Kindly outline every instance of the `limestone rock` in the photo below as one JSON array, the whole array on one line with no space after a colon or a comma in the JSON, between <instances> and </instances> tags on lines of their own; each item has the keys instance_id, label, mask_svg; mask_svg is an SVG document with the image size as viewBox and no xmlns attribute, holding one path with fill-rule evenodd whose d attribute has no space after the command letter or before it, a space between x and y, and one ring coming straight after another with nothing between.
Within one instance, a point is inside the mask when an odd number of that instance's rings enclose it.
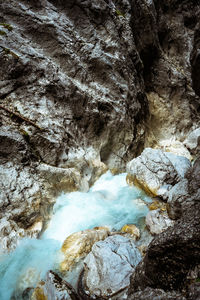
<instances>
[{"instance_id":1,"label":"limestone rock","mask_svg":"<svg viewBox=\"0 0 200 300\"><path fill-rule=\"evenodd\" d=\"M168 152L164 152L156 149L146 148L139 157L135 158L127 164L127 171L130 175L134 184L140 187L149 194L155 196L160 196L164 199L167 199L167 195L168 191L171 187L182 179L191 165L189 160L185 157L177 156L173 154Z\"/></svg>"},{"instance_id":2,"label":"limestone rock","mask_svg":"<svg viewBox=\"0 0 200 300\"><path fill-rule=\"evenodd\" d=\"M49 271L46 276L45 281L41 281L34 290L32 295L30 300L79 300L78 296L72 286L64 280L59 277L55 272L51 271Z\"/></svg>"},{"instance_id":3,"label":"limestone rock","mask_svg":"<svg viewBox=\"0 0 200 300\"><path fill-rule=\"evenodd\" d=\"M139 228L135 227L137 226L133 224L126 224L128 225L124 225L121 230L121 232L127 233L131 235L131 237L132 237L136 240L140 238L140 232Z\"/></svg>"},{"instance_id":4,"label":"limestone rock","mask_svg":"<svg viewBox=\"0 0 200 300\"><path fill-rule=\"evenodd\" d=\"M129 279L134 269L141 259L141 255L131 239L119 235L115 235L105 239L104 241L97 242L92 248L92 250L85 259L84 263L85 263L84 271L80 279L79 287L79 291L80 295L87 295L92 298L96 297L99 299L106 297L111 297L126 288L129 284Z\"/></svg>"},{"instance_id":5,"label":"limestone rock","mask_svg":"<svg viewBox=\"0 0 200 300\"><path fill-rule=\"evenodd\" d=\"M63 253L65 258L60 265L60 271L65 272L71 269L75 263L76 263L90 252L94 243L100 240L104 240L109 234L109 229L106 227L98 227L78 232L77 232L67 237L62 246L61 250Z\"/></svg>"},{"instance_id":6,"label":"limestone rock","mask_svg":"<svg viewBox=\"0 0 200 300\"><path fill-rule=\"evenodd\" d=\"M146 223L147 227L153 236L160 233L167 229L169 227L174 225L174 223L171 219L170 220L166 211L162 211L158 209L157 210L153 210L148 212L146 218Z\"/></svg>"}]
</instances>

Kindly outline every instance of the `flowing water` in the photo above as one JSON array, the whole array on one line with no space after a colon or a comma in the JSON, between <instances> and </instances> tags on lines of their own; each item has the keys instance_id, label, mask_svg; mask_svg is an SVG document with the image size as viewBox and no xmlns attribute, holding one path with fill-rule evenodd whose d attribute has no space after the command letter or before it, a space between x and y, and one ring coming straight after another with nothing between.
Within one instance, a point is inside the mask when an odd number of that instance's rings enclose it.
<instances>
[{"instance_id":1,"label":"flowing water","mask_svg":"<svg viewBox=\"0 0 200 300\"><path fill-rule=\"evenodd\" d=\"M87 193L79 192L75 192L61 195L57 200L54 206L52 219L47 229L39 240L35 239L29 239L23 240L15 250L9 254L0 256L0 300L9 300L14 292L16 299L21 299L21 292L29 287L34 287L39 280L43 278L48 269L52 269L56 270L61 259L61 254L59 250L66 237L75 232L99 226L108 226L113 230L119 230L123 225L132 223L139 224L141 219L146 215L148 208L144 202L149 202L152 200L135 187L129 187L126 182L126 173L114 176L109 171L101 177Z\"/></svg>"}]
</instances>

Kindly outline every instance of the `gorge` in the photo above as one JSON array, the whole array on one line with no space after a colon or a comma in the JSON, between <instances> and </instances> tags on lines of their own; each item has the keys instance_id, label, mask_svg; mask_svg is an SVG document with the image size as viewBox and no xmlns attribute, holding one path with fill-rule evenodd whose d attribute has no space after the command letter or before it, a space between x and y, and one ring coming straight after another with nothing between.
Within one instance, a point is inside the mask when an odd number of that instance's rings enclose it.
<instances>
[{"instance_id":1,"label":"gorge","mask_svg":"<svg viewBox=\"0 0 200 300\"><path fill-rule=\"evenodd\" d=\"M183 299L196 300L200 298L200 255L200 222L199 218L200 174L199 160L200 138L200 83L199 79L200 61L200 0L92 0L14 0L6 1L0 0L0 106L1 112L0 125L0 248L1 282L5 282L2 299L45 299L141 299ZM87 243L93 240L85 257L85 266L79 278L77 287L69 288L67 281L53 266L57 252L68 235L85 230L89 236ZM124 264L130 278L129 284L116 292L113 282L106 294L101 281L97 287L89 280L96 272L90 273L92 260L102 253L116 248L127 253ZM25 287L20 296L14 291L19 276L8 275L11 266L19 269L29 243L40 253L40 262L34 261L41 266L41 277ZM132 224L138 226L142 237L137 241L128 233L121 233L121 227ZM61 242L44 245L42 240L55 237L59 233ZM59 226L63 216L66 220L69 231L63 233ZM116 206L110 196L119 193ZM149 199L140 189L147 193L153 202L149 212ZM143 256L132 264L134 252L136 257ZM71 200L60 195L67 194L72 195ZM34 260L33 256L27 254L27 261ZM65 207L69 217L61 214ZM139 199L132 208L132 199ZM94 220L90 223L88 215L93 215ZM97 226L95 233L87 230ZM94 190L103 179L101 188ZM117 257L125 255L116 251ZM35 276L29 272L27 279ZM145 222L152 235L145 229ZM14 252L20 258L15 261ZM95 201L91 194L95 191ZM74 227L77 218L79 225ZM96 235L103 237L96 240ZM119 245L125 245L122 250ZM146 250L141 250L142 244ZM44 280L42 287L40 279Z\"/></svg>"}]
</instances>

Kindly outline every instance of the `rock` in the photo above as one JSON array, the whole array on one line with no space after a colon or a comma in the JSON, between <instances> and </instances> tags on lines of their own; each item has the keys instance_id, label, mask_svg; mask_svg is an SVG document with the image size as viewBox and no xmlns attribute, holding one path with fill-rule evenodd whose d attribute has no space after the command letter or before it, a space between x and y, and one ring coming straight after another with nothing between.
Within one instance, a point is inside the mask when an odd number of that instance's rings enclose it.
<instances>
[{"instance_id":1,"label":"rock","mask_svg":"<svg viewBox=\"0 0 200 300\"><path fill-rule=\"evenodd\" d=\"M45 281L41 281L34 290L32 296L31 295L31 300L60 300L79 300L78 296L72 286L64 280L59 277L55 272L51 271L49 271L46 276Z\"/></svg>"},{"instance_id":2,"label":"rock","mask_svg":"<svg viewBox=\"0 0 200 300\"><path fill-rule=\"evenodd\" d=\"M200 149L200 128L196 128L195 130L191 131L187 137L184 141L184 145L194 154L198 153L198 152Z\"/></svg>"},{"instance_id":3,"label":"rock","mask_svg":"<svg viewBox=\"0 0 200 300\"><path fill-rule=\"evenodd\" d=\"M127 233L136 240L140 238L140 232L139 228L135 227L137 226L133 224L126 224L128 225L124 225L120 231L126 233Z\"/></svg>"},{"instance_id":4,"label":"rock","mask_svg":"<svg viewBox=\"0 0 200 300\"><path fill-rule=\"evenodd\" d=\"M133 183L141 188L146 192L151 195L155 196L159 196L166 200L168 192L171 187L182 179L191 165L189 160L185 157L177 156L173 154L168 152L164 152L156 149L146 148L139 157L135 158L127 164L127 171L130 175Z\"/></svg>"},{"instance_id":5,"label":"rock","mask_svg":"<svg viewBox=\"0 0 200 300\"><path fill-rule=\"evenodd\" d=\"M141 256L138 250L135 246L132 240L122 236L118 235L114 235L105 239L104 241L97 242L92 248L92 250L84 260L85 265L83 273L80 278L79 287L79 292L80 296L84 298L88 295L92 299L97 296L97 299L101 299L105 297L111 297L127 288L129 284L129 278L137 264L141 260Z\"/></svg>"},{"instance_id":6,"label":"rock","mask_svg":"<svg viewBox=\"0 0 200 300\"><path fill-rule=\"evenodd\" d=\"M104 240L109 234L109 229L106 227L97 227L95 228L77 232L67 237L62 246L61 251L63 252L65 259L61 262L60 266L60 270L63 272L69 271L73 266L76 263L81 259L85 257L91 250L94 243L100 240Z\"/></svg>"},{"instance_id":7,"label":"rock","mask_svg":"<svg viewBox=\"0 0 200 300\"><path fill-rule=\"evenodd\" d=\"M168 139L170 140L161 140L157 146L156 147L156 148L161 149L166 152L170 152L174 154L179 156L183 156L189 159L190 160L192 160L192 157L189 151L184 145L185 144L181 142L176 140L176 141L172 139L173 140Z\"/></svg>"},{"instance_id":8,"label":"rock","mask_svg":"<svg viewBox=\"0 0 200 300\"><path fill-rule=\"evenodd\" d=\"M166 209L166 203L164 202L162 202L156 199L157 200L153 200L153 202L148 205L149 210L155 210L160 209L162 211L166 211L167 207Z\"/></svg>"},{"instance_id":9,"label":"rock","mask_svg":"<svg viewBox=\"0 0 200 300\"><path fill-rule=\"evenodd\" d=\"M199 300L200 298L200 282L197 282L192 284L189 286L188 297L189 295L188 299L191 300Z\"/></svg>"},{"instance_id":10,"label":"rock","mask_svg":"<svg viewBox=\"0 0 200 300\"><path fill-rule=\"evenodd\" d=\"M153 236L160 233L164 231L169 227L174 225L174 222L170 219L169 218L166 211L162 211L158 209L157 210L153 210L148 212L146 216L146 223L147 227Z\"/></svg>"},{"instance_id":11,"label":"rock","mask_svg":"<svg viewBox=\"0 0 200 300\"><path fill-rule=\"evenodd\" d=\"M186 298L184 296L177 292L165 292L164 290L160 289L156 289L148 288L148 286L145 290L137 292L130 296L129 297L128 299L131 300L186 300Z\"/></svg>"},{"instance_id":12,"label":"rock","mask_svg":"<svg viewBox=\"0 0 200 300\"><path fill-rule=\"evenodd\" d=\"M155 237L148 247L146 255L141 263L137 267L131 278L131 282L129 292L130 296L139 290L144 290L147 286L167 290L181 290L186 288L185 283L189 270L193 269L195 266L200 264L200 221L199 216L200 208L200 204L197 198L197 201L191 201L190 205L184 213L180 221L177 221L174 226L169 228L165 231Z\"/></svg>"}]
</instances>

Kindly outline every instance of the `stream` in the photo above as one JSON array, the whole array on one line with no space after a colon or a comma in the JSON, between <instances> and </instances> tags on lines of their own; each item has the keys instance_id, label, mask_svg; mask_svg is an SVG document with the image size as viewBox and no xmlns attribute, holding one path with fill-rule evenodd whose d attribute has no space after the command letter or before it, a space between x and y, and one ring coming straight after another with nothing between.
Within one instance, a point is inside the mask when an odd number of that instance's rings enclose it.
<instances>
[{"instance_id":1,"label":"stream","mask_svg":"<svg viewBox=\"0 0 200 300\"><path fill-rule=\"evenodd\" d=\"M137 188L128 186L126 182L126 173L113 176L109 171L101 176L91 188L88 192L76 192L63 194L58 197L53 209L53 214L48 227L40 239L26 239L22 240L14 251L8 254L0 254L0 299L3 300L16 299L22 299L22 292L27 288L36 286L37 282L43 278L48 270L51 269L56 271L62 258L60 251L62 244L66 237L75 232L99 226L107 226L112 230L120 230L123 225L133 223L139 226L142 218L144 218L148 211L148 207L145 203L152 202L150 198Z\"/></svg>"}]
</instances>

